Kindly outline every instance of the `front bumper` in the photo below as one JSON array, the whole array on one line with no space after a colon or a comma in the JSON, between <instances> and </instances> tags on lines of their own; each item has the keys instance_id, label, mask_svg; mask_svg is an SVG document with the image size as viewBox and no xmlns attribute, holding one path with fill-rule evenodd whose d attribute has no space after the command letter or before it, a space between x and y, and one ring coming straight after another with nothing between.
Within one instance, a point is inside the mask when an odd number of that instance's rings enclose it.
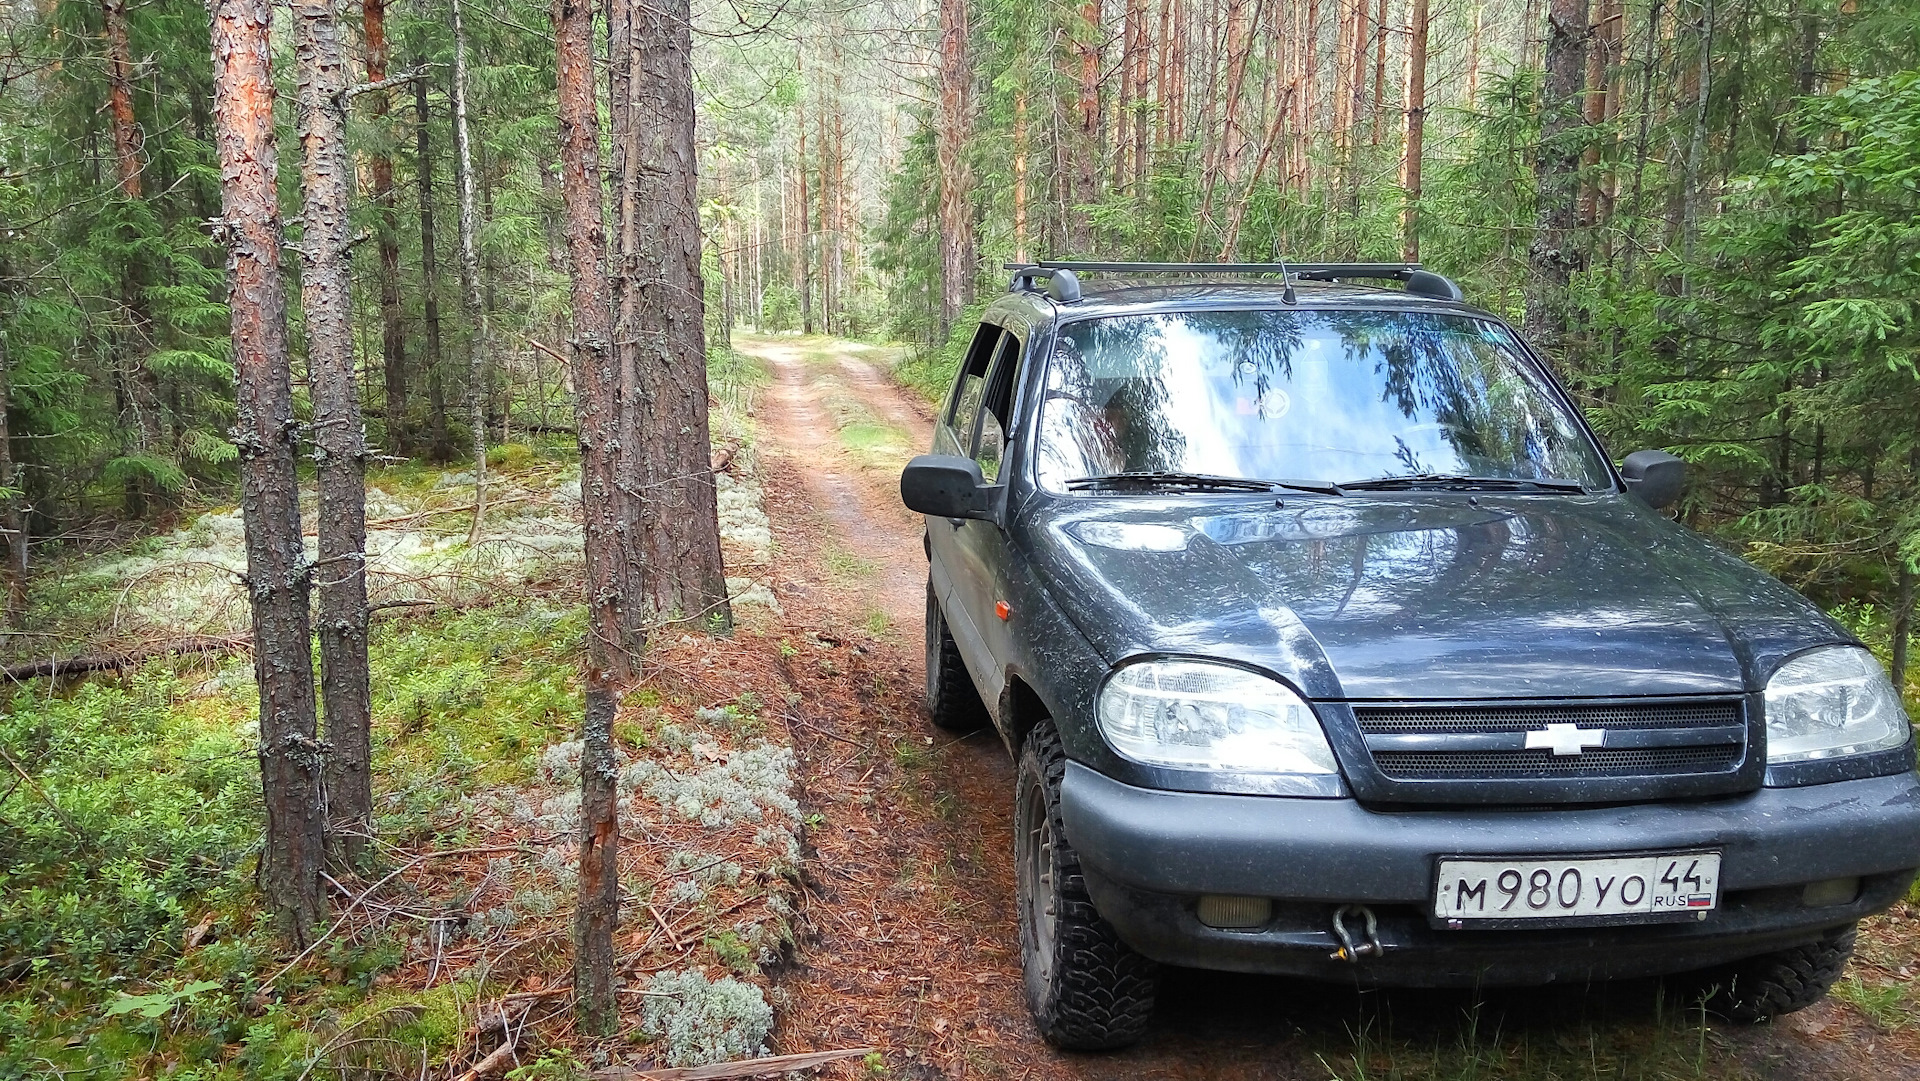
<instances>
[{"instance_id":1,"label":"front bumper","mask_svg":"<svg viewBox=\"0 0 1920 1081\"><path fill-rule=\"evenodd\" d=\"M1127 943L1149 957L1172 964L1414 985L1519 984L1642 976L1699 969L1811 940L1899 901L1920 864L1920 780L1913 774L1777 789L1710 801L1550 809L1465 807L1442 810L1371 811L1352 800L1198 794L1135 788L1070 761L1060 794L1067 838L1078 852L1095 905ZM1559 930L1478 931L1438 929L1426 917L1436 856L1567 856L1706 848L1721 851L1721 908L1700 922ZM1354 965L1333 960L1332 909L1357 902L1376 910L1385 954ZM1274 898L1275 919L1253 931L1216 930L1198 922L1193 901L1204 893ZM1852 904L1809 907L1800 902L1800 887L1809 882L1857 876L1863 881Z\"/></svg>"}]
</instances>

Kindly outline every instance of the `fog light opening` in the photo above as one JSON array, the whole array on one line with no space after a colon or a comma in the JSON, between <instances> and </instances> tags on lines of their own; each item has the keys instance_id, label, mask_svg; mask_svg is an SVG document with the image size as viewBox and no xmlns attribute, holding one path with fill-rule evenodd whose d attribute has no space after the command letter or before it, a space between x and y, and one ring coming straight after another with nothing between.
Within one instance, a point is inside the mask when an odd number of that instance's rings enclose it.
<instances>
[{"instance_id":1,"label":"fog light opening","mask_svg":"<svg viewBox=\"0 0 1920 1081\"><path fill-rule=\"evenodd\" d=\"M1803 904L1810 907L1824 907L1850 904L1858 898L1860 883L1859 877L1845 877L1810 883L1805 886L1803 892Z\"/></svg>"},{"instance_id":2,"label":"fog light opening","mask_svg":"<svg viewBox=\"0 0 1920 1081\"><path fill-rule=\"evenodd\" d=\"M1197 917L1202 924L1218 929L1239 930L1257 929L1266 925L1272 918L1272 902L1269 898L1222 895L1204 895L1199 898L1196 909Z\"/></svg>"}]
</instances>

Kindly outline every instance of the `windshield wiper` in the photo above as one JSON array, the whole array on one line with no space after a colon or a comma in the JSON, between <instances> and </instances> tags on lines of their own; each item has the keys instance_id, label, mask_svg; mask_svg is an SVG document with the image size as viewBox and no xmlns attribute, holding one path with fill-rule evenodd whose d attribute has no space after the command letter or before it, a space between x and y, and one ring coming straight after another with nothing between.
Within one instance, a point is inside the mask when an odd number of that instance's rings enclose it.
<instances>
[{"instance_id":1,"label":"windshield wiper","mask_svg":"<svg viewBox=\"0 0 1920 1081\"><path fill-rule=\"evenodd\" d=\"M1341 494L1340 487L1332 483L1258 479L1212 474L1175 471L1132 471L1071 478L1064 485L1069 490L1121 490L1133 488L1183 488L1199 490L1225 490L1269 492L1277 490L1290 490L1335 495Z\"/></svg>"},{"instance_id":2,"label":"windshield wiper","mask_svg":"<svg viewBox=\"0 0 1920 1081\"><path fill-rule=\"evenodd\" d=\"M1358 491L1432 488L1443 489L1484 489L1518 491L1541 491L1579 493L1587 491L1585 486L1577 481L1554 478L1522 478L1477 476L1454 474L1420 473L1407 475L1381 477L1342 482L1337 486L1342 489Z\"/></svg>"}]
</instances>

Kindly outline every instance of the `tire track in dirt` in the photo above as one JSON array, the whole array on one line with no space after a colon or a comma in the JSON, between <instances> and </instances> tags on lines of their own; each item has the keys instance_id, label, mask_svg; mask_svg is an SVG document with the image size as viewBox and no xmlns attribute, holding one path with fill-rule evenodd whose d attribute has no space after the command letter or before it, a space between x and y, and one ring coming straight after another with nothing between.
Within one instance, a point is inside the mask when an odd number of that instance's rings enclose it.
<instances>
[{"instance_id":1,"label":"tire track in dirt","mask_svg":"<svg viewBox=\"0 0 1920 1081\"><path fill-rule=\"evenodd\" d=\"M781 1015L775 1050L880 1047L890 1077L1032 1079L1430 1077L1584 1077L1589 1054L1598 1078L1659 1064L1659 1076L1716 1079L1917 1077L1901 1039L1880 1031L1856 1011L1833 1001L1764 1028L1677 1029L1658 1019L1654 983L1493 991L1375 991L1270 978L1188 971L1168 972L1154 1028L1138 1048L1110 1055L1063 1055L1045 1046L1033 1031L1023 1001L1012 893L1011 762L991 733L956 740L932 729L922 715L923 522L897 502L897 463L862 464L842 445L824 396L843 391L925 448L931 412L871 364L826 339L744 339L738 347L765 361L775 381L758 406L769 503L779 547L779 588L790 626L816 628L780 665L793 691L786 716L799 759L803 804L809 815L805 929L797 959L778 981ZM891 620L885 634L854 628L859 612L878 608ZM853 582L834 563L839 550L855 555L872 572ZM827 1068L821 1076L872 1079L878 1076L856 1061ZM1559 1049L1544 1073L1537 1052Z\"/></svg>"}]
</instances>

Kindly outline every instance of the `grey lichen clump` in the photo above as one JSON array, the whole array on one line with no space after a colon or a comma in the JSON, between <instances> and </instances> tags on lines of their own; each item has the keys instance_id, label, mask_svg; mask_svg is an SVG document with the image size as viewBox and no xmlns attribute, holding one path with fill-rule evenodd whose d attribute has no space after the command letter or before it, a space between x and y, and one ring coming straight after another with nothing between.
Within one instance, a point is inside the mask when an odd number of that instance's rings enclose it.
<instances>
[{"instance_id":1,"label":"grey lichen clump","mask_svg":"<svg viewBox=\"0 0 1920 1081\"><path fill-rule=\"evenodd\" d=\"M621 780L628 786L643 789L649 798L683 817L715 829L750 821L761 821L770 814L778 819L799 820L799 809L791 794L791 772L796 762L791 750L764 744L747 750L732 752L724 763L712 765L689 776L675 774L654 762L644 761L630 766Z\"/></svg>"},{"instance_id":2,"label":"grey lichen clump","mask_svg":"<svg viewBox=\"0 0 1920 1081\"><path fill-rule=\"evenodd\" d=\"M765 1055L764 1042L773 1025L773 1010L758 987L729 977L710 982L700 971L662 971L649 982L640 1026L646 1035L659 1043L659 1060L668 1067L697 1066Z\"/></svg>"}]
</instances>

